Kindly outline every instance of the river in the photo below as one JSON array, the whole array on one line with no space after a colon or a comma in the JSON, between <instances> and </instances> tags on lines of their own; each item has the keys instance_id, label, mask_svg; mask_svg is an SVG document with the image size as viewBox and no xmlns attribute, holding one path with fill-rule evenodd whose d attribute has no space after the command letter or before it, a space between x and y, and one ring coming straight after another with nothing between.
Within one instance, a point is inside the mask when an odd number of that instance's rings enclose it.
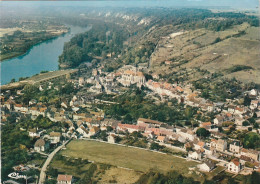
<instances>
[{"instance_id":1,"label":"river","mask_svg":"<svg viewBox=\"0 0 260 184\"><path fill-rule=\"evenodd\" d=\"M38 44L34 46L25 54L17 57L2 61L0 65L1 69L1 86L8 83L14 78L17 82L20 77L30 77L43 71L51 71L58 70L58 57L62 54L64 43L69 41L74 35L80 33L85 32L91 29L91 27L84 27L70 26L70 32L58 37Z\"/></svg>"}]
</instances>

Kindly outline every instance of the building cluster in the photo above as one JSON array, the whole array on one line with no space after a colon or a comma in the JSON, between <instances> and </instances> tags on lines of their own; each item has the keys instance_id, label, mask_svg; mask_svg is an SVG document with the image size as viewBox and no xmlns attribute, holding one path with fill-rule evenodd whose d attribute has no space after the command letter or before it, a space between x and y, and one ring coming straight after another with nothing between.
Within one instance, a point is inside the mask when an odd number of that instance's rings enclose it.
<instances>
[{"instance_id":1,"label":"building cluster","mask_svg":"<svg viewBox=\"0 0 260 184\"><path fill-rule=\"evenodd\" d=\"M21 117L26 116L34 120L39 116L45 117L54 122L61 122L67 124L66 128L61 128L56 132L35 128L27 130L30 137L38 139L34 145L34 151L39 152L47 152L53 145L57 145L68 138L82 139L89 138L93 138L102 131L107 131L108 135L107 139L109 143L116 143L116 136L124 136L126 132L130 133L139 132L150 142L154 142L172 148L176 148L175 142L178 142L178 148L188 152L188 158L196 160L203 161L198 167L200 170L208 172L215 168L215 163L210 160L225 160L226 156L236 157L227 164L227 170L234 173L240 172L244 167L246 162L253 163L257 169L259 166L259 151L243 148L241 144L238 140L229 140L224 134L219 131L219 126L228 131L232 127L238 130L245 130L259 133L259 129L244 123L254 115L256 119L256 123L260 123L260 99L259 92L253 89L244 93L250 97L251 101L249 106L238 105L237 100L228 100L224 103L220 102L215 103L200 97L200 91L193 90L192 85L171 84L166 82L150 80L146 81L144 74L138 68L131 66L125 66L114 72L104 72L101 67L93 70L90 78L80 77L77 80L69 80L77 87L83 87L88 84L90 94L78 94L66 99L60 99L56 105L48 105L31 98L27 104L20 104L16 103L16 97L23 95L22 90L17 90L17 95L12 96L4 94L0 95L1 105L1 123L3 123L15 113L16 123ZM92 103L101 104L116 104L114 102L95 99L95 95L99 93L116 94L120 93L120 87L128 87L132 85L135 85L141 88L143 86L149 88L152 92L148 95L159 95L162 100L171 99L175 99L186 106L197 107L200 114L214 113L215 117L213 121L204 122L197 120L199 127L194 128L174 126L170 126L165 123L149 119L139 118L136 123L128 124L112 119L106 118L104 113L101 109L89 110ZM209 140L203 140L196 132L198 128L204 128L212 133ZM57 183L72 182L72 176L64 175L59 175ZM57 90L59 89L50 82L47 87L39 86L40 91L53 88ZM11 91L4 91L8 94ZM88 108L88 111L81 110Z\"/></svg>"}]
</instances>

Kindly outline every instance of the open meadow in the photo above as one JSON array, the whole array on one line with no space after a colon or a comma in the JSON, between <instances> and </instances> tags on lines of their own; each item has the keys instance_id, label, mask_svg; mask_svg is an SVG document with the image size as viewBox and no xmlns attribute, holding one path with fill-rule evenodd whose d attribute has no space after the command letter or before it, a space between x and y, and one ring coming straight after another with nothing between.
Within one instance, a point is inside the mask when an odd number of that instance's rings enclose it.
<instances>
[{"instance_id":1,"label":"open meadow","mask_svg":"<svg viewBox=\"0 0 260 184\"><path fill-rule=\"evenodd\" d=\"M93 141L78 140L74 140L67 145L67 149L61 152L62 155L77 158L87 159L94 162L103 163L115 166L123 167L131 169L138 171L146 172L152 169L156 171L162 172L166 172L171 170L175 170L184 174L188 172L188 167L195 167L198 163L191 161L187 161L172 155L163 154L145 150L134 148L126 147L99 142Z\"/></svg>"}]
</instances>

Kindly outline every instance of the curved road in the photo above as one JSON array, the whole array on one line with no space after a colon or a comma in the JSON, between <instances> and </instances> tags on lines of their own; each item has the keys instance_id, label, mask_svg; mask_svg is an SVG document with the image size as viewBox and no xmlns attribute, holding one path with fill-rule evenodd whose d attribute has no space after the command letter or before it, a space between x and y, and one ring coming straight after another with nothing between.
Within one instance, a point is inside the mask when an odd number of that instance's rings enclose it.
<instances>
[{"instance_id":1,"label":"curved road","mask_svg":"<svg viewBox=\"0 0 260 184\"><path fill-rule=\"evenodd\" d=\"M52 153L50 153L45 162L41 170L40 176L38 184L44 184L46 176L46 174L45 173L47 168L55 154L67 144L71 139L68 140L60 146L55 149Z\"/></svg>"}]
</instances>

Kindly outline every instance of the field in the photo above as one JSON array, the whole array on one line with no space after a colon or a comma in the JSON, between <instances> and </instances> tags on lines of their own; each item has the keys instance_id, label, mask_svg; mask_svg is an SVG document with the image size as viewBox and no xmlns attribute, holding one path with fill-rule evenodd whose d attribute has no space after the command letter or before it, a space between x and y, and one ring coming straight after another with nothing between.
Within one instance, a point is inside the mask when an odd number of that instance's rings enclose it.
<instances>
[{"instance_id":1,"label":"field","mask_svg":"<svg viewBox=\"0 0 260 184\"><path fill-rule=\"evenodd\" d=\"M197 67L204 69L212 73L217 72L221 72L225 77L230 78L234 77L243 82L251 82L260 83L260 79L256 77L260 74L259 61L260 36L256 27L252 27L246 23L240 24L224 31L216 32L204 29L197 29L172 38L167 38L161 39L156 50L154 52L151 58L151 62L153 71L159 74L171 74L173 72L178 72L184 69L191 70ZM250 67L252 68L234 72L228 72L236 65L241 65ZM189 80L195 80L204 77L204 75L200 76L193 72ZM167 59L173 62L168 65L164 63ZM178 63L177 67L175 63Z\"/></svg>"},{"instance_id":2,"label":"field","mask_svg":"<svg viewBox=\"0 0 260 184\"><path fill-rule=\"evenodd\" d=\"M37 75L35 75L29 78L22 81L17 82L4 85L1 86L1 88L2 90L18 88L23 86L27 84L33 84L47 81L64 76L66 76L73 73L77 71L76 69L73 69L69 70L65 70L51 71L46 73L42 73Z\"/></svg>"},{"instance_id":3,"label":"field","mask_svg":"<svg viewBox=\"0 0 260 184\"><path fill-rule=\"evenodd\" d=\"M162 154L140 149L126 147L104 143L92 141L87 141L77 140L73 141L67 145L67 149L61 152L62 155L77 158L81 158L86 159L100 163L103 163L111 165L116 166L132 169L136 171L146 172L152 169L156 171L162 172L166 172L170 170L176 170L184 174L188 172L188 168L196 166L197 162L187 161L184 159L179 158L172 155Z\"/></svg>"},{"instance_id":4,"label":"field","mask_svg":"<svg viewBox=\"0 0 260 184\"><path fill-rule=\"evenodd\" d=\"M82 178L85 174L92 163L83 164L87 160L97 165L97 169L92 177L92 179L98 183L134 183L139 179L141 175L150 171L160 172L165 174L169 171L174 170L182 174L187 177L191 177L198 181L203 182L205 179L210 180L216 175L224 170L224 167L219 166L209 173L201 172L196 169L192 170L188 169L196 167L199 163L192 161L187 161L184 159L171 155L163 154L131 147L127 147L95 141L79 140L74 140L65 147L67 148L58 153L68 160L72 160L71 164L66 161L57 160L57 155L52 162L51 167L58 169L59 173L63 173L70 174L78 178ZM79 164L73 164L77 159L82 159Z\"/></svg>"}]
</instances>

